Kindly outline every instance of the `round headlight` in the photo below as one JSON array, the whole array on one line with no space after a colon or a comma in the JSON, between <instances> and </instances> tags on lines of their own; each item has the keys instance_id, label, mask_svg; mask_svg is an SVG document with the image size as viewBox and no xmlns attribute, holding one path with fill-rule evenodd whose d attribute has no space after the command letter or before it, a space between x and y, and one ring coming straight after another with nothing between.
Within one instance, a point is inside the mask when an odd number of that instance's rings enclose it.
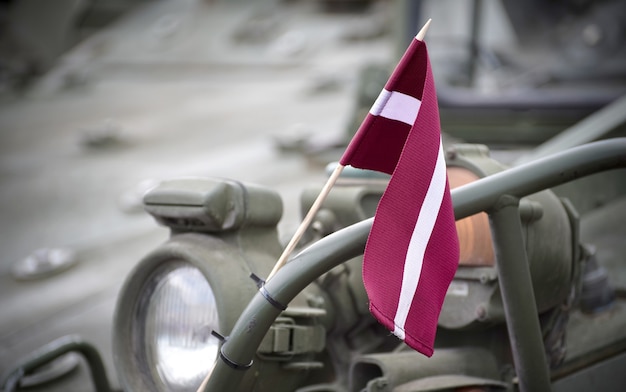
<instances>
[{"instance_id":1,"label":"round headlight","mask_svg":"<svg viewBox=\"0 0 626 392\"><path fill-rule=\"evenodd\" d=\"M212 333L227 335L258 289L249 276L254 273L261 277L270 270L282 248L278 240L276 225L282 216L282 201L277 193L264 188L229 180L204 178L189 178L165 181L144 196L144 207L160 223L171 228L170 238L140 260L126 278L119 292L113 320L113 360L122 389L129 392L150 391L196 391L206 376L212 372L222 343ZM252 386L259 379L252 370L242 383Z\"/></svg>"},{"instance_id":2,"label":"round headlight","mask_svg":"<svg viewBox=\"0 0 626 392\"><path fill-rule=\"evenodd\" d=\"M225 241L220 237L194 233L182 233L174 236L142 259L129 275L120 290L114 315L113 336L113 359L122 389L129 392L148 391L196 391L206 376L212 372L221 346L221 340L215 337L212 332L223 334L230 332L241 312L258 289L249 277L252 272L268 269L267 264L275 262L275 257L259 253L254 256L261 267L251 264L241 256L240 246Z\"/></svg>"},{"instance_id":3,"label":"round headlight","mask_svg":"<svg viewBox=\"0 0 626 392\"><path fill-rule=\"evenodd\" d=\"M136 310L137 321L132 332L137 351L142 353L147 365L144 369L152 373L153 379L160 380L164 390L187 391L196 391L205 376L212 370L219 351L219 340L212 335L210 331L219 329L219 321L215 294L201 271L190 264L182 261L173 261L164 264L153 272L152 276L147 280Z\"/></svg>"}]
</instances>

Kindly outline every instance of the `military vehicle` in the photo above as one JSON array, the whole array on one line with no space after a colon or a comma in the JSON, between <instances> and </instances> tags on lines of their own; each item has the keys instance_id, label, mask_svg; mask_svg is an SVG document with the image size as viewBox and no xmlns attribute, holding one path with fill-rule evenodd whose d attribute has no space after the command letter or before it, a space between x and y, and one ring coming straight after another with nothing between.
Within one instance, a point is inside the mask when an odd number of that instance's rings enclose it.
<instances>
[{"instance_id":1,"label":"military vehicle","mask_svg":"<svg viewBox=\"0 0 626 392\"><path fill-rule=\"evenodd\" d=\"M124 390L197 390L206 375L211 374L203 390L341 391L548 390L620 390L623 386L626 343L622 264L624 197L623 169L626 165L626 138L617 138L588 144L505 170L479 145L458 145L447 151L451 184L465 184L452 191L462 252L461 262L442 309L434 357L429 359L411 350L379 326L369 314L361 276L361 257L376 203L385 187L385 177L357 173L343 177L310 228L309 244L267 283L261 278L269 272L282 248L275 229L283 211L280 197L272 190L231 180L209 178L174 180L162 183L145 195L145 209L172 232L169 240L144 258L130 273L119 296L114 323L114 356L116 369ZM22 377L68 352L79 352L88 361L97 391L111 390L100 357L89 343L70 335L41 348L4 381L5 392L14 390ZM317 189L303 193L303 210L310 205Z\"/></svg>"},{"instance_id":2,"label":"military vehicle","mask_svg":"<svg viewBox=\"0 0 626 392\"><path fill-rule=\"evenodd\" d=\"M80 388L111 391L113 376L125 391L318 391L449 391L622 390L626 380L623 370L626 363L626 310L624 300L624 216L626 212L626 143L624 131L625 100L621 98L559 135L513 159L495 160L485 144L449 144L446 155L462 252L459 269L449 289L439 323L435 354L429 359L407 348L370 316L361 277L361 256L375 210L388 178L376 173L349 169L334 188L305 236L297 255L270 280L264 281L284 246L277 229L285 208L277 191L235 179L211 178L183 178L163 181L143 196L145 210L170 232L169 239L141 259L127 275L117 298L112 332L114 368L108 367L93 343L75 335L60 337L21 359L2 378L2 390L61 388L74 374L57 379L76 366L76 352L86 361L93 383ZM320 190L321 183L303 191L299 208L305 214ZM478 142L484 135L467 139Z\"/></svg>"}]
</instances>

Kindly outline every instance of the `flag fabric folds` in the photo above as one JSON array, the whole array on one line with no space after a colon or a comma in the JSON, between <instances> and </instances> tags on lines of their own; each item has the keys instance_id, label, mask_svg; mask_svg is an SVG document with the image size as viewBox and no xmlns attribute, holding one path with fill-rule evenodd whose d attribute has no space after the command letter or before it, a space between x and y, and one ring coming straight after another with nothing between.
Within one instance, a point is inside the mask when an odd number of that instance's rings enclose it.
<instances>
[{"instance_id":1,"label":"flag fabric folds","mask_svg":"<svg viewBox=\"0 0 626 392\"><path fill-rule=\"evenodd\" d=\"M457 268L459 255L459 247L442 146L437 99L426 44L414 38L340 160L340 164L393 174L379 203L364 254L363 269L363 280L369 299L370 311L380 323L411 347L427 356L432 356L437 323L446 292Z\"/></svg>"}]
</instances>

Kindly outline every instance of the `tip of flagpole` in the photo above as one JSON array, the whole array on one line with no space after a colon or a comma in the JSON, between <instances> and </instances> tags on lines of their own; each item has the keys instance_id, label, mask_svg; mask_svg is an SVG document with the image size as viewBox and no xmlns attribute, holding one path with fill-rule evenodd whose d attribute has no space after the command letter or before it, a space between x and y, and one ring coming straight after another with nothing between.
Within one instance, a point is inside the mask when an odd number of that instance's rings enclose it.
<instances>
[{"instance_id":1,"label":"tip of flagpole","mask_svg":"<svg viewBox=\"0 0 626 392\"><path fill-rule=\"evenodd\" d=\"M432 20L433 19L428 19L428 20L422 28L418 33L415 38L420 41L423 41Z\"/></svg>"}]
</instances>

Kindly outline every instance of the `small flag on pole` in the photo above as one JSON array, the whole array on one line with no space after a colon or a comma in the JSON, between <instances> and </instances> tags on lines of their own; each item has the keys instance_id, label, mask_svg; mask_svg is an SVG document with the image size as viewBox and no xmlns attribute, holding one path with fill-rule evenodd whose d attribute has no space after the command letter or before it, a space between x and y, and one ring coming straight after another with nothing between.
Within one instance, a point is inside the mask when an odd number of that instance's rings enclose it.
<instances>
[{"instance_id":1,"label":"small flag on pole","mask_svg":"<svg viewBox=\"0 0 626 392\"><path fill-rule=\"evenodd\" d=\"M411 347L427 356L432 356L437 323L446 292L457 268L459 255L459 247L442 146L437 98L426 45L417 35L405 53L340 160L340 164L392 174L389 184L379 203L364 254L363 279L369 299L370 310L377 320Z\"/></svg>"}]
</instances>

